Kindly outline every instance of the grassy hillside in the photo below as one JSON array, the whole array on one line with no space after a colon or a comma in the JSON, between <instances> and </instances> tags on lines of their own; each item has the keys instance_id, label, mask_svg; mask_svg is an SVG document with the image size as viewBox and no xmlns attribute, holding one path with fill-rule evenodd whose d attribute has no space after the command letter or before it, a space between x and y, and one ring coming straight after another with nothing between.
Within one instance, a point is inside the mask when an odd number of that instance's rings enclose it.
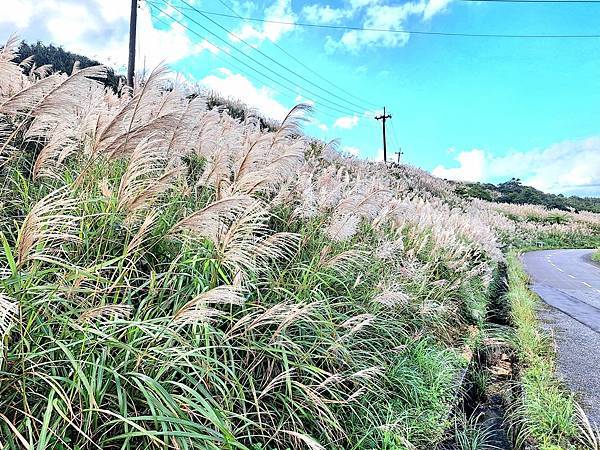
<instances>
[{"instance_id":1,"label":"grassy hillside","mask_svg":"<svg viewBox=\"0 0 600 450\"><path fill-rule=\"evenodd\" d=\"M458 384L484 328L489 288L504 245L589 245L599 239L600 215L589 213L558 213L544 209L461 199L446 183L414 168L361 161L338 154L334 147L304 139L299 128L310 110L296 106L277 130L267 131L255 117L232 118L226 110L208 108L206 99L166 83L167 72L159 67L129 95L117 95L100 80L108 75L103 67L93 66L71 74L25 73L14 61L16 42L9 42L0 53L0 448L137 449L141 448L272 449L395 449L430 448L454 427L451 413Z\"/></svg>"}]
</instances>

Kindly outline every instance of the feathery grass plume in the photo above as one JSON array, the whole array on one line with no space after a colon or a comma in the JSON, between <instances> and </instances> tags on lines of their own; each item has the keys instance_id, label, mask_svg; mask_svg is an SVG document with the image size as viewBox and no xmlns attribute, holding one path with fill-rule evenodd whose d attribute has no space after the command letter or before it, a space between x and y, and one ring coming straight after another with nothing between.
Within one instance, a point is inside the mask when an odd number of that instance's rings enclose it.
<instances>
[{"instance_id":1,"label":"feathery grass plume","mask_svg":"<svg viewBox=\"0 0 600 450\"><path fill-rule=\"evenodd\" d=\"M158 211L151 211L147 213L147 214L135 234L128 243L125 250L125 255L131 255L139 249L143 244L147 236L159 215Z\"/></svg>"},{"instance_id":2,"label":"feathery grass plume","mask_svg":"<svg viewBox=\"0 0 600 450\"><path fill-rule=\"evenodd\" d=\"M335 217L330 224L325 227L325 232L328 237L334 241L339 242L345 241L353 237L357 233L360 220L360 218L354 215L350 214Z\"/></svg>"},{"instance_id":3,"label":"feathery grass plume","mask_svg":"<svg viewBox=\"0 0 600 450\"><path fill-rule=\"evenodd\" d=\"M64 121L66 117L70 119L76 115L78 110L82 107L81 100L78 95L82 91L97 88L101 88L101 80L105 79L107 75L107 70L105 66L100 65L90 67L80 70L74 70L70 76L64 79L56 86L44 95L40 101L31 109L30 114L34 119L28 130L27 135L32 136L43 134L44 130L54 127Z\"/></svg>"},{"instance_id":4,"label":"feathery grass plume","mask_svg":"<svg viewBox=\"0 0 600 450\"><path fill-rule=\"evenodd\" d=\"M341 275L345 275L351 273L355 270L360 269L369 263L369 256L368 252L356 248L347 250L336 255L331 254L331 247L324 247L321 252L319 263L319 266L332 270Z\"/></svg>"},{"instance_id":5,"label":"feathery grass plume","mask_svg":"<svg viewBox=\"0 0 600 450\"><path fill-rule=\"evenodd\" d=\"M305 434L294 431L288 430L281 430L280 432L287 435L293 437L296 443L300 443L304 444L311 450L325 450L325 447L313 438Z\"/></svg>"},{"instance_id":6,"label":"feathery grass plume","mask_svg":"<svg viewBox=\"0 0 600 450\"><path fill-rule=\"evenodd\" d=\"M17 54L19 39L17 35L13 34L8 38L6 43L0 49L0 99L12 95L14 91L20 88L19 83L22 83L22 68L13 61L17 56Z\"/></svg>"},{"instance_id":7,"label":"feathery grass plume","mask_svg":"<svg viewBox=\"0 0 600 450\"><path fill-rule=\"evenodd\" d=\"M407 305L410 300L410 296L397 288L391 287L385 289L374 297L373 301L389 308L394 308L398 306Z\"/></svg>"},{"instance_id":8,"label":"feathery grass plume","mask_svg":"<svg viewBox=\"0 0 600 450\"><path fill-rule=\"evenodd\" d=\"M60 178L60 166L66 157L76 151L79 146L79 142L74 138L71 126L72 122L63 122L56 125L56 128L50 133L50 137L36 158L32 171L33 180L36 180L40 177L45 176L51 178Z\"/></svg>"},{"instance_id":9,"label":"feathery grass plume","mask_svg":"<svg viewBox=\"0 0 600 450\"><path fill-rule=\"evenodd\" d=\"M16 320L19 313L19 307L17 303L11 298L4 293L0 292L0 351L4 343L4 339L9 330L12 325Z\"/></svg>"},{"instance_id":10,"label":"feathery grass plume","mask_svg":"<svg viewBox=\"0 0 600 450\"><path fill-rule=\"evenodd\" d=\"M132 153L139 143L153 134L164 134L169 135L175 127L177 119L180 115L180 109L172 110L173 103L160 104L161 95L161 88L164 83L164 78L168 71L166 67L160 66L154 69L142 85L136 85L133 97L122 104L118 110L114 111L110 120L98 122L94 134L95 139L91 151L92 155L104 154L110 159L119 158L125 155Z\"/></svg>"},{"instance_id":11,"label":"feathery grass plume","mask_svg":"<svg viewBox=\"0 0 600 450\"><path fill-rule=\"evenodd\" d=\"M133 312L133 308L131 305L123 304L108 304L88 309L81 314L78 320L83 323L88 323L96 321L108 321L117 319L124 320L129 318Z\"/></svg>"},{"instance_id":12,"label":"feathery grass plume","mask_svg":"<svg viewBox=\"0 0 600 450\"><path fill-rule=\"evenodd\" d=\"M366 327L371 325L375 319L374 315L368 313L364 313L349 318L341 324L341 327L348 330L343 335L338 338L338 342L344 340L352 336L360 331Z\"/></svg>"},{"instance_id":13,"label":"feathery grass plume","mask_svg":"<svg viewBox=\"0 0 600 450\"><path fill-rule=\"evenodd\" d=\"M390 260L399 255L404 249L404 241L402 235L396 239L392 240L383 240L380 244L375 251L375 256L382 260Z\"/></svg>"},{"instance_id":14,"label":"feathery grass plume","mask_svg":"<svg viewBox=\"0 0 600 450\"><path fill-rule=\"evenodd\" d=\"M284 260L290 257L297 250L302 237L299 233L279 232L268 236L258 241L255 245L255 252L257 256L268 259L275 259Z\"/></svg>"},{"instance_id":15,"label":"feathery grass plume","mask_svg":"<svg viewBox=\"0 0 600 450\"><path fill-rule=\"evenodd\" d=\"M52 260L55 254L64 251L63 245L80 241L78 225L81 217L75 214L79 205L79 199L71 198L71 190L67 187L63 187L52 192L37 202L26 216L19 230L16 246L17 266L21 267L29 261L34 260Z\"/></svg>"},{"instance_id":16,"label":"feathery grass plume","mask_svg":"<svg viewBox=\"0 0 600 450\"><path fill-rule=\"evenodd\" d=\"M164 140L147 138L139 143L133 153L128 163L127 168L121 179L117 196L119 209L125 211L130 215L151 205L159 195L166 191L170 187L177 176L182 173L182 166L177 166L166 170L167 161L164 151Z\"/></svg>"},{"instance_id":17,"label":"feathery grass plume","mask_svg":"<svg viewBox=\"0 0 600 450\"><path fill-rule=\"evenodd\" d=\"M250 207L256 201L248 195L234 195L216 201L184 218L174 225L168 233L172 235L186 230L194 235L205 237L214 242L218 242L220 236L227 224L234 220L239 214Z\"/></svg>"},{"instance_id":18,"label":"feathery grass plume","mask_svg":"<svg viewBox=\"0 0 600 450\"><path fill-rule=\"evenodd\" d=\"M584 448L591 450L600 450L600 431L597 425L591 423L586 413L579 403L575 403L577 423L579 431L578 440Z\"/></svg>"},{"instance_id":19,"label":"feathery grass plume","mask_svg":"<svg viewBox=\"0 0 600 450\"><path fill-rule=\"evenodd\" d=\"M302 134L301 127L305 122L309 120L309 116L313 111L312 105L300 103L301 104L296 105L288 112L272 139L273 144L287 140L292 137L300 136Z\"/></svg>"},{"instance_id":20,"label":"feathery grass plume","mask_svg":"<svg viewBox=\"0 0 600 450\"><path fill-rule=\"evenodd\" d=\"M4 102L0 103L0 113L11 115L15 115L21 112L27 112L33 109L42 99L56 88L66 77L58 72L34 83L23 85L22 89L7 98Z\"/></svg>"},{"instance_id":21,"label":"feathery grass plume","mask_svg":"<svg viewBox=\"0 0 600 450\"><path fill-rule=\"evenodd\" d=\"M241 305L246 301L239 290L233 286L218 286L199 295L192 299L177 311L173 318L173 323L177 325L183 325L201 322L209 322L223 316L225 313L207 305L217 305L221 304L234 305Z\"/></svg>"},{"instance_id":22,"label":"feathery grass plume","mask_svg":"<svg viewBox=\"0 0 600 450\"><path fill-rule=\"evenodd\" d=\"M16 130L14 128L11 124L6 122L0 121L0 168L11 160L17 152L17 148L10 143L14 138L16 134Z\"/></svg>"}]
</instances>

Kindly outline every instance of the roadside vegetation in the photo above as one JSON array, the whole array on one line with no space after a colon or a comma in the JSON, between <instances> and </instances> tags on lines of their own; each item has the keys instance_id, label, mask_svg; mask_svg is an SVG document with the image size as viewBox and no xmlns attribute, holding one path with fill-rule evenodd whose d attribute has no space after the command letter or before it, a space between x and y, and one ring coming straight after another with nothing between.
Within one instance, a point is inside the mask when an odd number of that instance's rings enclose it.
<instances>
[{"instance_id":1,"label":"roadside vegetation","mask_svg":"<svg viewBox=\"0 0 600 450\"><path fill-rule=\"evenodd\" d=\"M599 248L592 256L592 260L600 263L600 250Z\"/></svg>"},{"instance_id":2,"label":"roadside vegetation","mask_svg":"<svg viewBox=\"0 0 600 450\"><path fill-rule=\"evenodd\" d=\"M509 418L514 434L517 447L520 448L532 445L543 450L548 449L597 449L600 436L597 432L586 419L585 414L576 402L574 394L568 391L557 378L555 371L555 356L552 338L541 327L537 318L537 312L541 306L539 297L529 289L527 275L524 271L517 252L513 251L507 255L507 272L508 290L506 295L515 332L515 347L518 357L520 374L517 397Z\"/></svg>"},{"instance_id":3,"label":"roadside vegetation","mask_svg":"<svg viewBox=\"0 0 600 450\"><path fill-rule=\"evenodd\" d=\"M210 99L172 81L165 69L157 68L130 91L105 87L106 70L103 66L74 67L66 74L36 67L30 59L15 64L17 40L10 40L0 53L0 448L136 449L140 448L215 449L429 449L457 425L452 412L459 386L485 323L493 276L505 246L587 244L597 242L600 216L592 213L554 212L541 208L462 199L447 183L409 166L388 166L342 155L333 143L313 142L300 132L311 108L299 104L282 123L267 127L255 116L232 117L227 108L209 107ZM464 435L473 421L465 418Z\"/></svg>"}]
</instances>

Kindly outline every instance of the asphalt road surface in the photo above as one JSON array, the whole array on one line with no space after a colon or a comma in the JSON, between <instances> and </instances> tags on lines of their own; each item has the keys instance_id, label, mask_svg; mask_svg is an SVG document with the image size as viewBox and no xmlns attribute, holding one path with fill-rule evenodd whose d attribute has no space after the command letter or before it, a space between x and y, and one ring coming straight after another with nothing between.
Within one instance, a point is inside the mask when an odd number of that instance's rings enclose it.
<instances>
[{"instance_id":1,"label":"asphalt road surface","mask_svg":"<svg viewBox=\"0 0 600 450\"><path fill-rule=\"evenodd\" d=\"M600 379L597 375L600 370L600 267L591 261L591 256L594 250L549 250L530 252L523 255L523 263L531 278L532 288L549 306L540 310L540 317L545 328L554 334L558 352L558 373L571 390L579 393L590 420L600 426Z\"/></svg>"}]
</instances>

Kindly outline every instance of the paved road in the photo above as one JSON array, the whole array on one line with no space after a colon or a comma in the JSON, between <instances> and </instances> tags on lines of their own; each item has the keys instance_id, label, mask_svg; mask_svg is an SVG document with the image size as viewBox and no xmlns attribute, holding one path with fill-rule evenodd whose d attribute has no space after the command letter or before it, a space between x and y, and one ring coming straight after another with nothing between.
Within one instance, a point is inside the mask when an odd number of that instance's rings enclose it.
<instances>
[{"instance_id":1,"label":"paved road","mask_svg":"<svg viewBox=\"0 0 600 450\"><path fill-rule=\"evenodd\" d=\"M600 368L600 267L591 262L590 257L594 250L551 250L530 252L523 255L524 265L532 280L532 289L550 306L540 311L540 316L546 329L554 333L558 352L558 373L572 390L581 394L584 406L586 406L590 420L600 426L600 379L597 375Z\"/></svg>"}]
</instances>

